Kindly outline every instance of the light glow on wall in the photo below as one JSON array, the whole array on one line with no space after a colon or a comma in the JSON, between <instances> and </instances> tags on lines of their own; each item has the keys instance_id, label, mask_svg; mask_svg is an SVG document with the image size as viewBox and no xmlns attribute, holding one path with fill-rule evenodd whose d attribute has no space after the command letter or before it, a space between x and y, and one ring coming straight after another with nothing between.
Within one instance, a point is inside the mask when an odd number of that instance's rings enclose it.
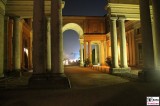
<instances>
[{"instance_id":1,"label":"light glow on wall","mask_svg":"<svg viewBox=\"0 0 160 106\"><path fill-rule=\"evenodd\" d=\"M26 48L24 48L24 51L27 55L28 57L28 49Z\"/></svg>"},{"instance_id":2,"label":"light glow on wall","mask_svg":"<svg viewBox=\"0 0 160 106\"><path fill-rule=\"evenodd\" d=\"M120 45L118 43L118 59L120 62Z\"/></svg>"}]
</instances>

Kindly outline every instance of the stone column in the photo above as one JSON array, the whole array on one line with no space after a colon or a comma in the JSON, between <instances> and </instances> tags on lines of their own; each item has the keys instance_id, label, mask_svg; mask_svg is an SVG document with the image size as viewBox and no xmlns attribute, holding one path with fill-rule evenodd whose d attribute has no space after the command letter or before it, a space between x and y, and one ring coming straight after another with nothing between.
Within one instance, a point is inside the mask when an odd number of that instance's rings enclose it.
<instances>
[{"instance_id":1,"label":"stone column","mask_svg":"<svg viewBox=\"0 0 160 106\"><path fill-rule=\"evenodd\" d=\"M133 58L133 66L137 65L136 64L136 60L135 57L136 59L135 53L136 55L135 44L135 40L134 35L135 37L134 32L134 30L131 31L132 35L131 37L132 39L132 48L133 54L132 52Z\"/></svg>"},{"instance_id":2,"label":"stone column","mask_svg":"<svg viewBox=\"0 0 160 106\"><path fill-rule=\"evenodd\" d=\"M4 14L1 14L1 10L0 12L0 78L3 77L4 77L4 72L3 74L4 66Z\"/></svg>"},{"instance_id":3,"label":"stone column","mask_svg":"<svg viewBox=\"0 0 160 106\"><path fill-rule=\"evenodd\" d=\"M143 63L144 67L142 72L139 73L139 77L142 78L146 79L147 80L151 78L148 78L152 76L151 74L153 70L154 72L154 60L153 45L152 30L151 24L150 11L149 4L149 0L140 0L140 15L142 32L143 44Z\"/></svg>"},{"instance_id":4,"label":"stone column","mask_svg":"<svg viewBox=\"0 0 160 106\"><path fill-rule=\"evenodd\" d=\"M84 62L83 57L83 41L84 40L80 39L80 66L83 66L84 64L84 63L83 60Z\"/></svg>"},{"instance_id":5,"label":"stone column","mask_svg":"<svg viewBox=\"0 0 160 106\"><path fill-rule=\"evenodd\" d=\"M107 58L107 44L105 40L104 43L104 61L105 63L105 59Z\"/></svg>"},{"instance_id":6,"label":"stone column","mask_svg":"<svg viewBox=\"0 0 160 106\"><path fill-rule=\"evenodd\" d=\"M116 23L117 17L111 17L110 21L110 25L111 29L110 28L111 32L111 46L112 60L112 68L119 68L118 59L118 53L117 40L117 32Z\"/></svg>"},{"instance_id":7,"label":"stone column","mask_svg":"<svg viewBox=\"0 0 160 106\"><path fill-rule=\"evenodd\" d=\"M118 21L119 23L119 28L120 34L119 32L120 36L120 53L121 67L124 68L128 68L127 57L126 41L125 28L125 18L121 17L120 16Z\"/></svg>"},{"instance_id":8,"label":"stone column","mask_svg":"<svg viewBox=\"0 0 160 106\"><path fill-rule=\"evenodd\" d=\"M63 44L62 27L62 0L52 0L51 3L51 70L53 74L52 73L53 77L53 84L54 82L53 86L56 88L70 88L70 84L68 79L67 78L64 74L63 57Z\"/></svg>"},{"instance_id":9,"label":"stone column","mask_svg":"<svg viewBox=\"0 0 160 106\"><path fill-rule=\"evenodd\" d=\"M13 29L13 20L11 19L9 19L9 23L8 28L9 32L8 33L8 43L7 41L8 45L8 48L7 46L8 50L8 66L7 66L10 72L12 69L12 54L13 56L12 51L12 47L13 49L12 43Z\"/></svg>"},{"instance_id":10,"label":"stone column","mask_svg":"<svg viewBox=\"0 0 160 106\"><path fill-rule=\"evenodd\" d=\"M88 41L88 58L90 62L91 65L92 63L92 50L91 41Z\"/></svg>"},{"instance_id":11,"label":"stone column","mask_svg":"<svg viewBox=\"0 0 160 106\"><path fill-rule=\"evenodd\" d=\"M80 43L80 66L83 66L84 64L84 63L83 60L84 62L83 57L83 45L84 44Z\"/></svg>"},{"instance_id":12,"label":"stone column","mask_svg":"<svg viewBox=\"0 0 160 106\"><path fill-rule=\"evenodd\" d=\"M31 70L33 66L32 65L32 40L33 42L32 38L33 40L32 34L32 30L30 33L29 44L29 48L28 53L29 51L28 55L29 65L29 69Z\"/></svg>"},{"instance_id":13,"label":"stone column","mask_svg":"<svg viewBox=\"0 0 160 106\"><path fill-rule=\"evenodd\" d=\"M14 19L13 32L13 71L16 76L20 76L21 64L21 44L20 46L21 42L20 43L21 39L20 40L22 33L22 23L20 22L20 18L16 17L14 17L13 21Z\"/></svg>"},{"instance_id":14,"label":"stone column","mask_svg":"<svg viewBox=\"0 0 160 106\"><path fill-rule=\"evenodd\" d=\"M32 88L42 88L47 87L49 86L49 82L47 78L47 76L45 76L46 70L46 63L45 59L46 55L45 44L46 43L45 40L46 40L45 35L46 35L45 28L46 27L45 24L45 20L44 15L45 17L44 10L44 0L34 0L33 13L33 59L32 57L33 61L33 73L30 79L29 80L29 86Z\"/></svg>"},{"instance_id":15,"label":"stone column","mask_svg":"<svg viewBox=\"0 0 160 106\"><path fill-rule=\"evenodd\" d=\"M103 67L105 64L104 49L104 41L101 41L101 50L100 48L101 54L100 53L101 57L101 62L100 62Z\"/></svg>"},{"instance_id":16,"label":"stone column","mask_svg":"<svg viewBox=\"0 0 160 106\"><path fill-rule=\"evenodd\" d=\"M55 73L64 73L63 60L63 43L62 28L62 13L61 2L63 1L59 0L52 0L51 3L52 1L51 6L51 56L52 54L51 58L52 56L51 62L52 60L52 66L51 64L52 72Z\"/></svg>"},{"instance_id":17,"label":"stone column","mask_svg":"<svg viewBox=\"0 0 160 106\"><path fill-rule=\"evenodd\" d=\"M160 7L159 9L160 1L158 0L152 0L153 14L153 25L154 29L153 27L154 31L154 37L153 35L154 39L154 51L155 59L154 57L155 61L155 69L160 72L160 45L159 40L160 42L160 35L159 37L160 33L160 29L159 31L160 27L160 20L159 22L160 18Z\"/></svg>"},{"instance_id":18,"label":"stone column","mask_svg":"<svg viewBox=\"0 0 160 106\"><path fill-rule=\"evenodd\" d=\"M29 71L30 70L33 68L32 61L32 46L33 36L33 32L31 29L30 33L29 42L28 55L28 61L29 65L28 63L29 67ZM29 19L28 20L28 24L30 27L32 29L32 25L33 19L31 18Z\"/></svg>"},{"instance_id":19,"label":"stone column","mask_svg":"<svg viewBox=\"0 0 160 106\"><path fill-rule=\"evenodd\" d=\"M132 66L133 62L132 63L133 59L133 57L132 59L133 55L132 48L133 50L132 45L132 36L131 38L132 34L130 30L128 33L128 44L129 56L129 65Z\"/></svg>"},{"instance_id":20,"label":"stone column","mask_svg":"<svg viewBox=\"0 0 160 106\"><path fill-rule=\"evenodd\" d=\"M47 71L51 71L51 36L50 23L50 18L47 18Z\"/></svg>"},{"instance_id":21,"label":"stone column","mask_svg":"<svg viewBox=\"0 0 160 106\"><path fill-rule=\"evenodd\" d=\"M98 62L98 50L96 49L98 49L96 44L95 47L95 63L97 66Z\"/></svg>"},{"instance_id":22,"label":"stone column","mask_svg":"<svg viewBox=\"0 0 160 106\"><path fill-rule=\"evenodd\" d=\"M44 15L45 17L44 10L44 0L34 0L34 4L33 17L33 74L42 74L46 72L45 69L46 71L45 62L45 47L44 49L45 45L45 28L44 23L45 25L45 20Z\"/></svg>"},{"instance_id":23,"label":"stone column","mask_svg":"<svg viewBox=\"0 0 160 106\"><path fill-rule=\"evenodd\" d=\"M98 49L99 53L98 51L99 55L99 63L101 66L101 59L102 61L101 54L101 43L98 44L99 49L98 47L99 51Z\"/></svg>"},{"instance_id":24,"label":"stone column","mask_svg":"<svg viewBox=\"0 0 160 106\"><path fill-rule=\"evenodd\" d=\"M86 48L86 41L84 41L84 60L88 59L87 58L87 54L86 56L87 53Z\"/></svg>"},{"instance_id":25,"label":"stone column","mask_svg":"<svg viewBox=\"0 0 160 106\"><path fill-rule=\"evenodd\" d=\"M4 73L9 71L9 43L8 45L9 37L8 32L9 28L8 30L9 26L9 18L7 15L4 20Z\"/></svg>"}]
</instances>

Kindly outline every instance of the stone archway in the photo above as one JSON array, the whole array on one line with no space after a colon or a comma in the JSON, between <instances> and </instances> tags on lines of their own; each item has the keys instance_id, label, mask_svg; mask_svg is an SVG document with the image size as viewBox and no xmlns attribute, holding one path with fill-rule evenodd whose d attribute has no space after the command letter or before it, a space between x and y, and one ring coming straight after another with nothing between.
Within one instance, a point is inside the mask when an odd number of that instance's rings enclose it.
<instances>
[{"instance_id":1,"label":"stone archway","mask_svg":"<svg viewBox=\"0 0 160 106\"><path fill-rule=\"evenodd\" d=\"M83 66L83 38L84 32L82 28L80 28L82 27L75 23L68 23L64 25L62 29L62 33L66 31L67 30L73 30L78 33L79 37L80 45L80 66Z\"/></svg>"},{"instance_id":2,"label":"stone archway","mask_svg":"<svg viewBox=\"0 0 160 106\"><path fill-rule=\"evenodd\" d=\"M83 33L84 35L83 29L81 28L82 27L75 23L67 23L67 24L63 26L62 31L63 32L67 30L73 30L77 32L78 34L80 39L83 38Z\"/></svg>"}]
</instances>

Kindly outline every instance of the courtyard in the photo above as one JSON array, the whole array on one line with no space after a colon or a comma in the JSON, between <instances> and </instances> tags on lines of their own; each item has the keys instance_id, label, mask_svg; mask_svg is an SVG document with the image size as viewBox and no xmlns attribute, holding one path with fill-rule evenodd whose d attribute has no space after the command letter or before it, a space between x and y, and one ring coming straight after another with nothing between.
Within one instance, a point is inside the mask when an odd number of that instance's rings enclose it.
<instances>
[{"instance_id":1,"label":"courtyard","mask_svg":"<svg viewBox=\"0 0 160 106\"><path fill-rule=\"evenodd\" d=\"M145 106L146 104L146 100L147 96L159 96L160 94L160 85L155 82L143 82L138 80L122 76L116 75L112 75L102 72L94 70L91 68L87 68L76 66L67 66L69 67L65 67L65 73L70 80L71 86L73 86L69 89L61 89L57 90L53 89L32 89L28 88L27 82L29 77L31 73L27 72L25 74L24 72L22 77L14 79L13 78L9 78L4 81L4 79L0 81L1 85L0 94L0 106Z\"/></svg>"}]
</instances>

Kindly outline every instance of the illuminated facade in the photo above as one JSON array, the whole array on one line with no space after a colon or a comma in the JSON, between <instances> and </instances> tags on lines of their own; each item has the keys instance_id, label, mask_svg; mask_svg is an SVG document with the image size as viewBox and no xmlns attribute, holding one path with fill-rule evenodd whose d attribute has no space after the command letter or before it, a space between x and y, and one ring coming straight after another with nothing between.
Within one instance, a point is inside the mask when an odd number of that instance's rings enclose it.
<instances>
[{"instance_id":1,"label":"illuminated facade","mask_svg":"<svg viewBox=\"0 0 160 106\"><path fill-rule=\"evenodd\" d=\"M160 33L159 29L160 17L158 5L160 4L160 2L155 0L155 1L152 0L150 8L149 7L149 0L140 0L126 0L128 1L120 0L109 0L106 9L108 14L103 17L88 17L62 16L62 9L65 3L60 0L53 0L52 2L49 0L45 0L45 4L43 0L35 0L34 2L31 0L15 1L17 0L0 0L0 60L0 77L4 77L4 75L9 75L12 71L16 76L20 76L22 70L29 70L33 69L33 74L30 80L31 86L37 82L36 78L46 77L45 78L51 77L51 79L56 80L57 77L61 77L62 87L63 83L69 83L66 78L64 74L63 65L63 48L62 44L63 38L62 33L67 30L71 29L75 31L79 34L80 52L80 61L82 67L86 59L90 59L91 65L94 64L106 65L104 60L108 57L112 57L112 62L111 73L126 72L130 71L130 67L134 66L143 68L142 72L138 73L141 78L144 78L147 74L147 78L155 74L152 73L160 74L160 47L158 42ZM61 9L57 8L55 4L61 5ZM94 47L94 58L92 52ZM50 8L52 6L52 13ZM48 74L49 71L52 74ZM66 84L65 86L70 86Z\"/></svg>"},{"instance_id":2,"label":"illuminated facade","mask_svg":"<svg viewBox=\"0 0 160 106\"><path fill-rule=\"evenodd\" d=\"M159 79L160 72L159 63L160 65L159 58L160 54L159 43L158 43L160 31L159 30L160 16L159 14L160 10L158 7L160 3L159 1L151 0L126 0L128 1L120 0L108 0L108 5L107 3L106 9L108 12L107 16L108 22L110 25L110 36L112 52L112 60L113 64L112 67L112 71L115 72L119 71L119 64L118 66L119 60L118 56L117 43L121 44L120 45L120 58L121 67L123 68L127 67L123 64L126 64L127 59L125 58L126 56L122 53L126 53L125 51L129 51L127 52L128 59L128 63L131 65L143 65L143 68L141 72L139 72L139 77L148 80L154 80L158 78ZM127 39L126 46L123 41ZM124 21L126 24L126 29L124 26ZM118 27L118 29L115 28ZM119 40L116 39L119 38ZM127 36L124 35L126 34Z\"/></svg>"}]
</instances>

